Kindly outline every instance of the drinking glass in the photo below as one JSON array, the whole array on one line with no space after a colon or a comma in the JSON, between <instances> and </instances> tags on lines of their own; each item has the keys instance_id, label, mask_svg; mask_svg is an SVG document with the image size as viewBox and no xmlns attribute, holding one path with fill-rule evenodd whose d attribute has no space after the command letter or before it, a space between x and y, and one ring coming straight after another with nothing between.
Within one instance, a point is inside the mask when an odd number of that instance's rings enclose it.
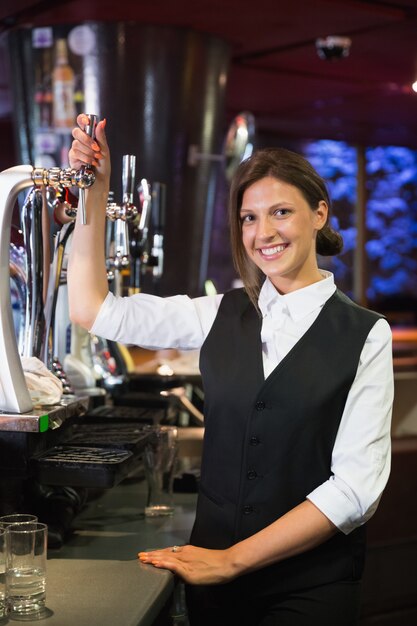
<instances>
[{"instance_id":1,"label":"drinking glass","mask_svg":"<svg viewBox=\"0 0 417 626\"><path fill-rule=\"evenodd\" d=\"M6 544L6 593L10 619L24 620L40 619L45 611L46 589L47 530L47 525L37 522L26 522L9 525L5 530Z\"/></svg>"},{"instance_id":2,"label":"drinking glass","mask_svg":"<svg viewBox=\"0 0 417 626\"><path fill-rule=\"evenodd\" d=\"M0 527L0 619L6 615L6 604L5 581L5 556L6 552L5 545L5 529Z\"/></svg>"},{"instance_id":3,"label":"drinking glass","mask_svg":"<svg viewBox=\"0 0 417 626\"><path fill-rule=\"evenodd\" d=\"M148 488L147 503L145 509L145 517L151 517L166 516L173 515L174 511L173 498L173 483L178 453L178 428L171 426L159 426L155 434L154 441L145 449L144 458L145 473L146 475Z\"/></svg>"},{"instance_id":4,"label":"drinking glass","mask_svg":"<svg viewBox=\"0 0 417 626\"><path fill-rule=\"evenodd\" d=\"M0 517L0 528L5 528L13 524L18 523L33 522L37 522L38 520L37 516L30 514L25 514L16 513L12 514L5 515Z\"/></svg>"}]
</instances>

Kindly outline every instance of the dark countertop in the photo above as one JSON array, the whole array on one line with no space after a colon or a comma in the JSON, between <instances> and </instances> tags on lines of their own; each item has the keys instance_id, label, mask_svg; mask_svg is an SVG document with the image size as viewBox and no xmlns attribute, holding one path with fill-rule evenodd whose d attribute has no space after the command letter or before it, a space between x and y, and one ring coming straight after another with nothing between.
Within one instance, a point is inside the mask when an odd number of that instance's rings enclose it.
<instances>
[{"instance_id":1,"label":"dark countertop","mask_svg":"<svg viewBox=\"0 0 417 626\"><path fill-rule=\"evenodd\" d=\"M24 623L60 626L126 626L151 625L169 598L174 588L173 577L166 571L158 570L150 571L135 560L127 561L87 559L59 559L49 559L47 566L47 608L52 614L42 621L29 621ZM18 623L10 620L9 625Z\"/></svg>"},{"instance_id":2,"label":"dark countertop","mask_svg":"<svg viewBox=\"0 0 417 626\"><path fill-rule=\"evenodd\" d=\"M129 478L116 487L105 492L89 503L83 512L74 520L72 535L62 548L48 551L47 576L47 608L53 613L41 622L48 626L151 626L174 590L174 576L169 572L141 564L136 557L139 550L187 543L193 522L196 499L196 494L175 494L176 512L173 517L146 519L143 513L146 495L146 482L137 478Z\"/></svg>"}]
</instances>

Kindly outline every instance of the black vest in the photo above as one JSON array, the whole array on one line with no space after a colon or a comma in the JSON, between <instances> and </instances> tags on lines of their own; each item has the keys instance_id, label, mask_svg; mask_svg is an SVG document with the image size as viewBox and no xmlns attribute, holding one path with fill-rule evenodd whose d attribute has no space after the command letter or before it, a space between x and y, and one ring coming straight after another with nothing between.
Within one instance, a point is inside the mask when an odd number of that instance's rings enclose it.
<instances>
[{"instance_id":1,"label":"black vest","mask_svg":"<svg viewBox=\"0 0 417 626\"><path fill-rule=\"evenodd\" d=\"M212 328L201 350L200 364L205 392L205 432L200 491L191 543L209 548L226 548L262 529L303 501L310 492L330 477L332 450L348 394L355 377L360 355L367 336L379 317L376 313L361 308L338 291L327 301L315 322L270 375L264 380L260 334L262 321L243 290L234 290L224 295ZM252 583L257 581L265 593L314 585L344 579L358 579L362 574L365 545L364 528L360 527L348 535L339 533L319 547L248 575Z\"/></svg>"}]
</instances>

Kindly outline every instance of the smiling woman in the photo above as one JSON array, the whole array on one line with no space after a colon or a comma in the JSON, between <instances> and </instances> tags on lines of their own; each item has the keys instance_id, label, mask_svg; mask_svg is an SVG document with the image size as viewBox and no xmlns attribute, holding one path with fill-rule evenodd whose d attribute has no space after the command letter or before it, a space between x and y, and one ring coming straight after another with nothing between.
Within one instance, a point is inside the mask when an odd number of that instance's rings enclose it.
<instances>
[{"instance_id":1,"label":"smiling woman","mask_svg":"<svg viewBox=\"0 0 417 626\"><path fill-rule=\"evenodd\" d=\"M318 269L316 253L316 236L326 222L328 210L326 203L322 200L313 211L302 195L295 187L268 176L254 183L244 192L240 214L242 222L242 242L248 256L271 281L281 294L288 293L323 279Z\"/></svg>"},{"instance_id":2,"label":"smiling woman","mask_svg":"<svg viewBox=\"0 0 417 626\"><path fill-rule=\"evenodd\" d=\"M277 289L285 293L320 280L317 263L316 253L326 256L338 254L343 248L342 236L330 227L330 201L325 183L308 161L299 155L286 149L262 149L245 161L235 177L231 186L229 210L232 250L237 271L241 275L250 299L256 304L265 275L277 280L282 276L279 284L272 281ZM278 261L272 265L265 265L271 261ZM276 245L282 246L274 252Z\"/></svg>"},{"instance_id":3,"label":"smiling woman","mask_svg":"<svg viewBox=\"0 0 417 626\"><path fill-rule=\"evenodd\" d=\"M318 268L316 254L333 255L342 249L342 239L329 225L330 200L323 180L303 157L285 150L271 149L257 152L239 166L231 186L230 211L233 255L245 288L193 299L183 296L160 298L144 293L117 299L108 290L103 256L105 205L110 173L109 151L102 122L96 129L100 152L80 128L74 130L70 161L72 168L98 157L97 178L87 197L88 226L75 225L68 276L71 307L76 321L89 327L95 335L152 349L201 349L200 366L205 392L205 432L199 496L190 545L138 553L141 562L177 573L187 584L187 602L191 626L312 626L356 626L359 616L360 583L365 551L364 524L374 512L389 475L391 406L393 389L391 334L388 323L377 314L357 306L336 288L332 275Z\"/></svg>"}]
</instances>

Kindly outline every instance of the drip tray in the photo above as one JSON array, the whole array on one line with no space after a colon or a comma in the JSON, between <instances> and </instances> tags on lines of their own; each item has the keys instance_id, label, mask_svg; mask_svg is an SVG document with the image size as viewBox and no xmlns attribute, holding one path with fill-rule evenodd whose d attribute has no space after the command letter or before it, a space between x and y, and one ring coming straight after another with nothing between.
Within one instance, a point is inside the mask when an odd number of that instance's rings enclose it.
<instances>
[{"instance_id":1,"label":"drip tray","mask_svg":"<svg viewBox=\"0 0 417 626\"><path fill-rule=\"evenodd\" d=\"M31 459L31 464L37 479L40 483L52 485L69 486L91 488L111 488L124 479L134 466L136 459L131 451L114 448L82 447L65 445L53 448L43 455Z\"/></svg>"},{"instance_id":2,"label":"drip tray","mask_svg":"<svg viewBox=\"0 0 417 626\"><path fill-rule=\"evenodd\" d=\"M43 454L32 458L30 462L36 478L41 483L52 485L69 486L91 488L111 488L120 482L139 464L139 460L145 449L154 440L156 428L141 424L117 423L106 421L106 423L74 425L71 436L64 443L49 450Z\"/></svg>"},{"instance_id":3,"label":"drip tray","mask_svg":"<svg viewBox=\"0 0 417 626\"><path fill-rule=\"evenodd\" d=\"M153 427L142 424L138 425L122 423L117 425L113 422L98 423L75 425L73 428L73 433L65 442L66 445L99 447L112 448L120 448L129 450L136 455L142 453L146 445L152 438L155 431Z\"/></svg>"},{"instance_id":4,"label":"drip tray","mask_svg":"<svg viewBox=\"0 0 417 626\"><path fill-rule=\"evenodd\" d=\"M147 407L133 406L100 406L88 412L82 419L90 422L102 422L110 419L122 422L133 422L152 425L161 423L167 416L167 412L165 409L155 408L151 409ZM167 406L166 398L162 398L163 402L165 399L165 406Z\"/></svg>"}]
</instances>

